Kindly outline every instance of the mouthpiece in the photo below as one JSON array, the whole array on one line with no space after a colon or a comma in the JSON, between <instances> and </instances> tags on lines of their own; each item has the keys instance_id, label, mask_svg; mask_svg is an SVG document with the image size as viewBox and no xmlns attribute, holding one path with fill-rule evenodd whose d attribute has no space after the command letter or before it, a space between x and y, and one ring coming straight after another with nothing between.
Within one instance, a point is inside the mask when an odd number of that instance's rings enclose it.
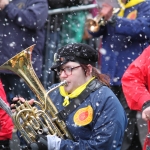
<instances>
[{"instance_id":1,"label":"mouthpiece","mask_svg":"<svg viewBox=\"0 0 150 150\"><path fill-rule=\"evenodd\" d=\"M67 85L67 81L65 80L61 82L60 85L61 86Z\"/></svg>"}]
</instances>

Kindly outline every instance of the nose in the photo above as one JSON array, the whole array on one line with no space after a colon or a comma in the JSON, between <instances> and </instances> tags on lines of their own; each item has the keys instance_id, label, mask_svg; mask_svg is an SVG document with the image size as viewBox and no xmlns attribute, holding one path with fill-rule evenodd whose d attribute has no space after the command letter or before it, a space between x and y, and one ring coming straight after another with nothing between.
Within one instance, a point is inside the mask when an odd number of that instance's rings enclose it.
<instances>
[{"instance_id":1,"label":"nose","mask_svg":"<svg viewBox=\"0 0 150 150\"><path fill-rule=\"evenodd\" d=\"M68 77L65 72L64 70L63 70L60 75L60 78L64 78Z\"/></svg>"}]
</instances>

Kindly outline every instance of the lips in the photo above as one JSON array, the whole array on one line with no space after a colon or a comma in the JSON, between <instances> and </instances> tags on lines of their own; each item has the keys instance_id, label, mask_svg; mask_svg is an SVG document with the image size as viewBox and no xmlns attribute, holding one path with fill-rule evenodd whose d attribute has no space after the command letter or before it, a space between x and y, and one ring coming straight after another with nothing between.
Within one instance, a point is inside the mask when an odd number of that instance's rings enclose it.
<instances>
[{"instance_id":1,"label":"lips","mask_svg":"<svg viewBox=\"0 0 150 150\"><path fill-rule=\"evenodd\" d=\"M65 80L66 82L67 83L63 86L68 86L69 82Z\"/></svg>"}]
</instances>

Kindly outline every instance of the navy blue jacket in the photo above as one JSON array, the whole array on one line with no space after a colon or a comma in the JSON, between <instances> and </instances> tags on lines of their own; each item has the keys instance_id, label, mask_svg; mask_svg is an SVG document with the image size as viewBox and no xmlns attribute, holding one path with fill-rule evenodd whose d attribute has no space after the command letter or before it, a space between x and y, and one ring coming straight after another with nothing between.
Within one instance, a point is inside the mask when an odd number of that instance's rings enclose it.
<instances>
[{"instance_id":1,"label":"navy blue jacket","mask_svg":"<svg viewBox=\"0 0 150 150\"><path fill-rule=\"evenodd\" d=\"M13 56L25 49L33 44L36 44L32 54L32 62L35 70L38 76L40 76L41 72L42 64L42 55L44 48L45 36L45 32L44 25L46 21L48 14L48 7L47 0L12 0L4 9L3 11L0 11L0 65L1 65Z\"/></svg>"},{"instance_id":2,"label":"navy blue jacket","mask_svg":"<svg viewBox=\"0 0 150 150\"><path fill-rule=\"evenodd\" d=\"M119 101L112 91L107 87L103 86L90 94L85 101L72 112L65 121L67 127L75 139L75 143L71 140L67 139L68 140L61 140L60 150L85 150L83 149L90 150L120 150L123 138L124 133L127 123L126 115ZM62 105L64 98L60 95L59 90L60 89L57 89L51 93L50 96L56 107L57 107L58 111L62 110L64 108ZM87 124L85 125L81 124L85 121ZM93 114L91 116L91 109L93 110Z\"/></svg>"},{"instance_id":3,"label":"navy blue jacket","mask_svg":"<svg viewBox=\"0 0 150 150\"><path fill-rule=\"evenodd\" d=\"M121 85L121 79L124 72L132 61L136 59L149 44L150 36L150 1L146 1L139 4L134 6L135 7L126 8L124 15L124 17L117 17L116 19L116 23L114 24L108 23L105 27L101 27L99 31L95 33L90 33L94 36L98 37L103 34L102 42L102 46L103 50L101 50L101 69L102 73L107 74L111 77L111 84L114 85ZM136 10L137 10L137 14L136 18L133 18L127 19L127 17L130 13L135 11Z\"/></svg>"}]
</instances>

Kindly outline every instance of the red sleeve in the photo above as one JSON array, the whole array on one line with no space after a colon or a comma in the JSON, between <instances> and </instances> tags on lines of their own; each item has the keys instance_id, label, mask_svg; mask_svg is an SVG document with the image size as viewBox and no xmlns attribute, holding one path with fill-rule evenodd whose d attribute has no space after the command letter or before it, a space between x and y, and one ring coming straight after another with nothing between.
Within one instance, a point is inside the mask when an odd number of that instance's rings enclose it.
<instances>
[{"instance_id":1,"label":"red sleeve","mask_svg":"<svg viewBox=\"0 0 150 150\"><path fill-rule=\"evenodd\" d=\"M4 110L0 108L0 140L4 140L13 138L12 137L12 135L13 125L12 120L9 116ZM6 99L6 97L2 84L1 80L0 83L0 97L9 105Z\"/></svg>"},{"instance_id":2,"label":"red sleeve","mask_svg":"<svg viewBox=\"0 0 150 150\"><path fill-rule=\"evenodd\" d=\"M143 51L143 53L134 61L133 61L125 72L122 78L122 83L123 91L125 95L127 102L130 108L130 109L137 110L141 110L143 105L146 101L150 100L150 46Z\"/></svg>"}]
</instances>

